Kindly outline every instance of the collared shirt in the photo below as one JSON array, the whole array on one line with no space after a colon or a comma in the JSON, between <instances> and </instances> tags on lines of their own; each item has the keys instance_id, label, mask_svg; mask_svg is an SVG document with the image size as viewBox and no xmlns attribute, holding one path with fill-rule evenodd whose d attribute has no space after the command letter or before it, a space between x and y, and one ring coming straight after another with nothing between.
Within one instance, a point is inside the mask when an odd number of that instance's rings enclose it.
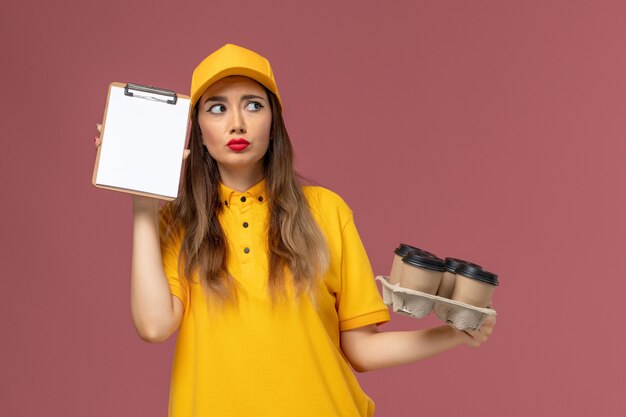
<instances>
[{"instance_id":1,"label":"collared shirt","mask_svg":"<svg viewBox=\"0 0 626 417\"><path fill-rule=\"evenodd\" d=\"M315 303L308 296L294 297L291 290L288 299L272 304L268 292L267 221L269 214L264 180L245 192L237 192L221 184L220 193L224 207L218 218L228 241L228 270L237 283L238 301L236 306L217 307L209 304L197 277L190 282L179 275L177 262L180 238L162 242L163 262L172 293L184 303L184 315L179 329L171 382L169 416L174 417L208 416L225 417L287 417L373 416L374 403L362 390L340 349L340 331L389 321L389 313L379 294L368 259L354 224L351 210L339 196L321 187L303 187L313 215L324 235L330 254L330 266L315 289Z\"/></svg>"}]
</instances>

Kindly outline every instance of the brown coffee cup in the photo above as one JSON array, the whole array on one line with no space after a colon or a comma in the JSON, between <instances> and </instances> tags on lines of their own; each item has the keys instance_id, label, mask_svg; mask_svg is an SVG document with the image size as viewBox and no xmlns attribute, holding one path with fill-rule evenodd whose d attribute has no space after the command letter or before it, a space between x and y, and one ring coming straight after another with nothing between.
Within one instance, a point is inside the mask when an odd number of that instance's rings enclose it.
<instances>
[{"instance_id":1,"label":"brown coffee cup","mask_svg":"<svg viewBox=\"0 0 626 417\"><path fill-rule=\"evenodd\" d=\"M400 281L403 265L403 258L410 252L415 252L420 253L424 255L437 258L434 254L433 254L417 247L416 247L402 243L394 251L394 257L390 274L389 279L389 283L394 284L400 283Z\"/></svg>"},{"instance_id":2,"label":"brown coffee cup","mask_svg":"<svg viewBox=\"0 0 626 417\"><path fill-rule=\"evenodd\" d=\"M482 308L490 306L493 293L497 285L499 284L497 275L478 267L467 264L461 264L456 270L456 277L451 299L460 302Z\"/></svg>"},{"instance_id":3,"label":"brown coffee cup","mask_svg":"<svg viewBox=\"0 0 626 417\"><path fill-rule=\"evenodd\" d=\"M454 286L456 279L456 270L460 265L465 264L471 265L478 268L482 268L481 266L467 261L455 258L447 257L445 259L445 265L446 269L444 272L441 284L437 291L437 295L446 298L451 298L453 292Z\"/></svg>"},{"instance_id":4,"label":"brown coffee cup","mask_svg":"<svg viewBox=\"0 0 626 417\"><path fill-rule=\"evenodd\" d=\"M429 256L415 252L410 252L402 258L403 263L401 272L400 285L401 287L434 295L439 287L445 268L445 262L439 258Z\"/></svg>"},{"instance_id":5,"label":"brown coffee cup","mask_svg":"<svg viewBox=\"0 0 626 417\"><path fill-rule=\"evenodd\" d=\"M394 257L389 277L389 283L393 284L397 284L400 282L400 278L402 266L402 256L401 256L396 253L394 253Z\"/></svg>"}]
</instances>

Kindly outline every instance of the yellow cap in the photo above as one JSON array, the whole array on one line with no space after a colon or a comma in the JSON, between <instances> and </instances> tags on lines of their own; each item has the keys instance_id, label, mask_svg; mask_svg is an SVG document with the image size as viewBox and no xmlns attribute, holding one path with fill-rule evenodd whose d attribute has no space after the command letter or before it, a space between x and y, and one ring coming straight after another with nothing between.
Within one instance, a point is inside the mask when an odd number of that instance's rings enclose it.
<instances>
[{"instance_id":1,"label":"yellow cap","mask_svg":"<svg viewBox=\"0 0 626 417\"><path fill-rule=\"evenodd\" d=\"M277 87L269 61L260 55L248 49L232 44L226 44L205 58L195 69L192 76L191 91L191 107L193 108L198 100L209 86L219 80L225 77L235 75L245 76L255 80L275 94L282 109L282 102L279 95Z\"/></svg>"}]
</instances>

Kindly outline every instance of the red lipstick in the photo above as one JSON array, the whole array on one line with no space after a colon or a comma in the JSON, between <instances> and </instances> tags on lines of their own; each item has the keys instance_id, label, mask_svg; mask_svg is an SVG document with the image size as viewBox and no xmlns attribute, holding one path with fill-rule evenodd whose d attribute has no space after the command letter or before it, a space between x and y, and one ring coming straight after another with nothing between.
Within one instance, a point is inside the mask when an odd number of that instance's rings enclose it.
<instances>
[{"instance_id":1,"label":"red lipstick","mask_svg":"<svg viewBox=\"0 0 626 417\"><path fill-rule=\"evenodd\" d=\"M237 138L239 139L232 139L227 143L227 147L228 147L232 150L238 152L242 151L247 148L250 144L251 143L242 138Z\"/></svg>"}]
</instances>

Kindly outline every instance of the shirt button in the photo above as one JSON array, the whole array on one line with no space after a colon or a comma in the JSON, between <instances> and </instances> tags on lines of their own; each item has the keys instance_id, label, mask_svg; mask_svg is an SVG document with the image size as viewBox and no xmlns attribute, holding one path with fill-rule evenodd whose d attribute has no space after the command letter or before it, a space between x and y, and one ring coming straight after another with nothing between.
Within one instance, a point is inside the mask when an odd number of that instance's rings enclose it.
<instances>
[{"instance_id":1,"label":"shirt button","mask_svg":"<svg viewBox=\"0 0 626 417\"><path fill-rule=\"evenodd\" d=\"M224 203L224 205L228 206L228 201L225 200Z\"/></svg>"},{"instance_id":2,"label":"shirt button","mask_svg":"<svg viewBox=\"0 0 626 417\"><path fill-rule=\"evenodd\" d=\"M259 202L262 202L263 201L263 197L261 196L259 196L258 199Z\"/></svg>"},{"instance_id":3,"label":"shirt button","mask_svg":"<svg viewBox=\"0 0 626 417\"><path fill-rule=\"evenodd\" d=\"M243 225L244 228L246 228L250 225L246 222L244 222Z\"/></svg>"},{"instance_id":4,"label":"shirt button","mask_svg":"<svg viewBox=\"0 0 626 417\"><path fill-rule=\"evenodd\" d=\"M244 253L248 254L250 251L250 249L246 247L245 249L244 247Z\"/></svg>"},{"instance_id":5,"label":"shirt button","mask_svg":"<svg viewBox=\"0 0 626 417\"><path fill-rule=\"evenodd\" d=\"M240 198L241 202L246 202L246 197L244 196Z\"/></svg>"}]
</instances>

